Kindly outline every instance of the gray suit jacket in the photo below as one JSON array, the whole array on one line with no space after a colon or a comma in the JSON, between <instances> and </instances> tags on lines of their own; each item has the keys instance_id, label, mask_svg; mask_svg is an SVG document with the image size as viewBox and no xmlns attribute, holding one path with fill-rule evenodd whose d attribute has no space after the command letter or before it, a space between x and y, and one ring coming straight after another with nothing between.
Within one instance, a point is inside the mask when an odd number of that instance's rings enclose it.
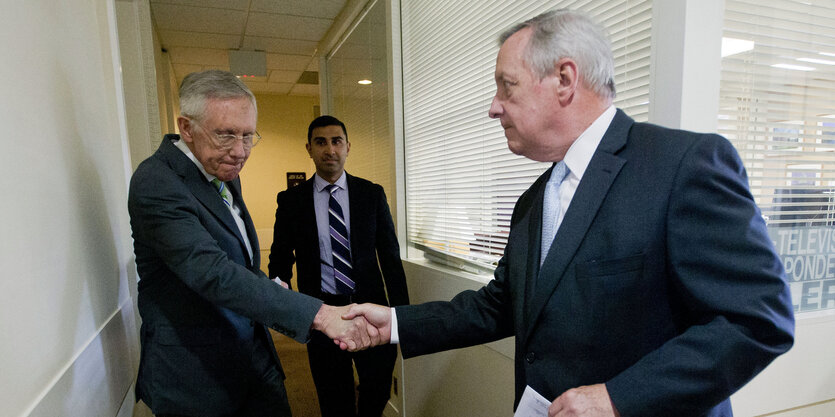
<instances>
[{"instance_id":1,"label":"gray suit jacket","mask_svg":"<svg viewBox=\"0 0 835 417\"><path fill-rule=\"evenodd\" d=\"M131 179L128 205L139 277L138 290L139 311L143 322L141 328L142 353L137 384L137 397L144 400L156 413L215 415L231 412L238 408L247 388L246 378L254 372L252 354L254 343L265 344L279 368L277 357L265 324L300 342L307 341L313 318L322 304L319 300L286 290L270 280L259 270L260 258L256 233L240 192L239 179L228 182L228 187L241 210L254 255L251 260L233 217L215 189L205 178L194 163L172 144L178 135L166 135L156 153L141 163Z\"/></svg>"},{"instance_id":2,"label":"gray suit jacket","mask_svg":"<svg viewBox=\"0 0 835 417\"><path fill-rule=\"evenodd\" d=\"M604 383L621 416L731 416L729 396L793 344L794 323L791 300L781 261L774 250L761 215L749 191L744 167L732 145L717 135L695 134L637 122L618 111L582 178L543 266L539 267L543 192L551 170L543 174L519 199L513 213L507 247L495 273L495 279L479 291L463 292L450 301L397 307L401 349L405 357L487 342L511 335L516 337L516 403L527 384L551 400L573 387Z\"/></svg>"}]
</instances>

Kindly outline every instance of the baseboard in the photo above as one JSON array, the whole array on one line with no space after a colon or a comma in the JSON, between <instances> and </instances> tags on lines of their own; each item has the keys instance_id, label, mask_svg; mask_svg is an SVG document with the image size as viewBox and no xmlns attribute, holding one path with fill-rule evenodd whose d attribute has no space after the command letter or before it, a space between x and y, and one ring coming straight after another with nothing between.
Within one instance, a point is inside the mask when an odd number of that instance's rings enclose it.
<instances>
[{"instance_id":1,"label":"baseboard","mask_svg":"<svg viewBox=\"0 0 835 417\"><path fill-rule=\"evenodd\" d=\"M390 402L387 402L386 406L383 412L383 416L386 417L400 417L400 413L398 409L389 401Z\"/></svg>"}]
</instances>

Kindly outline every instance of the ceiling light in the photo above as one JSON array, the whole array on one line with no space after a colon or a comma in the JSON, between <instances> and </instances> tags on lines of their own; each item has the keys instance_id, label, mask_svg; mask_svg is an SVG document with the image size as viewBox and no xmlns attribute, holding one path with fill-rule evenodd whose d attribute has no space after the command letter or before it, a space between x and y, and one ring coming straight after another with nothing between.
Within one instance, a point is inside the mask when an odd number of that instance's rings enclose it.
<instances>
[{"instance_id":1,"label":"ceiling light","mask_svg":"<svg viewBox=\"0 0 835 417\"><path fill-rule=\"evenodd\" d=\"M797 58L798 61L800 61L819 64L828 65L835 65L835 61L829 60L820 59L812 58Z\"/></svg>"},{"instance_id":2,"label":"ceiling light","mask_svg":"<svg viewBox=\"0 0 835 417\"><path fill-rule=\"evenodd\" d=\"M368 85L372 84L372 81L368 79L363 79L358 81L358 84L364 85Z\"/></svg>"},{"instance_id":3,"label":"ceiling light","mask_svg":"<svg viewBox=\"0 0 835 417\"><path fill-rule=\"evenodd\" d=\"M721 56L724 57L748 51L753 49L755 45L755 42L741 39L723 37L722 39Z\"/></svg>"},{"instance_id":4,"label":"ceiling light","mask_svg":"<svg viewBox=\"0 0 835 417\"><path fill-rule=\"evenodd\" d=\"M788 64L774 64L770 67L792 70L805 71L812 71L816 69L812 67L803 66Z\"/></svg>"}]
</instances>

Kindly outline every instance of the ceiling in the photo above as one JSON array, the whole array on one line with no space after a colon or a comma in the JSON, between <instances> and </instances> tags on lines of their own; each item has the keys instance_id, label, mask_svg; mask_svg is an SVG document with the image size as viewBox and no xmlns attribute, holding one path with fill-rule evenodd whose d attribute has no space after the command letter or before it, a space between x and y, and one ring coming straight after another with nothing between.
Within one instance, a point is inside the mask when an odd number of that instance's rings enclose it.
<instances>
[{"instance_id":1,"label":"ceiling","mask_svg":"<svg viewBox=\"0 0 835 417\"><path fill-rule=\"evenodd\" d=\"M263 94L319 96L317 47L345 6L347 0L151 0L150 5L154 28L162 47L168 53L178 84L187 73L208 69L220 69L229 70L229 50L266 51L267 76L244 80L254 93Z\"/></svg>"}]
</instances>

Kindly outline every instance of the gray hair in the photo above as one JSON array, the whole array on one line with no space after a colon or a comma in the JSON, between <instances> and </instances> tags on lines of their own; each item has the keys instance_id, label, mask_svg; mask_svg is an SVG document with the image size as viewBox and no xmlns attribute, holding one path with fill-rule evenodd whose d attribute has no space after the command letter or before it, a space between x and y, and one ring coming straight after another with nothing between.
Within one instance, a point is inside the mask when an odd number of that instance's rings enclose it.
<instances>
[{"instance_id":1,"label":"gray hair","mask_svg":"<svg viewBox=\"0 0 835 417\"><path fill-rule=\"evenodd\" d=\"M179 96L180 112L183 116L202 121L205 115L206 103L208 99L229 99L245 97L249 99L257 113L257 107L255 98L252 92L243 82L230 72L219 70L209 70L187 74L179 87Z\"/></svg>"},{"instance_id":2,"label":"gray hair","mask_svg":"<svg viewBox=\"0 0 835 417\"><path fill-rule=\"evenodd\" d=\"M605 29L584 13L565 9L559 9L546 12L517 25L502 33L499 38L500 45L517 32L526 28L532 28L532 34L524 54L525 63L541 80L554 72L556 63L563 58L569 58L575 61L585 86L602 98L615 99L614 66L611 48Z\"/></svg>"}]
</instances>

